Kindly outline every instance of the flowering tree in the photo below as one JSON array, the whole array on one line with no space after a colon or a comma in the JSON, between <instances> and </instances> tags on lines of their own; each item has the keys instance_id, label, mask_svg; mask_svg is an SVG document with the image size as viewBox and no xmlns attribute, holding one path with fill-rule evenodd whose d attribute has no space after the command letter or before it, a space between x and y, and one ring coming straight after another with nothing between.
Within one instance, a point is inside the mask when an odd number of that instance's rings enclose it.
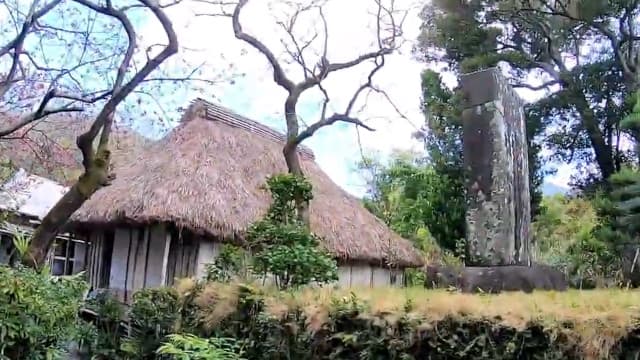
<instances>
[{"instance_id":1,"label":"flowering tree","mask_svg":"<svg viewBox=\"0 0 640 360\"><path fill-rule=\"evenodd\" d=\"M113 178L110 167L110 138L117 108L133 94L144 92L145 86L164 79L151 77L152 73L161 73L161 64L178 52L178 39L165 9L175 3L162 4L152 0L141 0L126 2L116 5L109 1L74 0L67 2L60 0L23 2L19 1L11 2L0 1L3 13L0 54L0 110L5 117L18 113L23 114L11 121L3 121L0 131L0 139L23 136L24 132L40 120L54 114L88 111L92 119L89 128L77 137L76 143L82 156L82 173L70 189L44 218L34 233L26 259L33 267L42 264L55 236L68 219L89 197ZM158 22L167 39L162 43L141 47L140 19Z\"/></svg>"}]
</instances>

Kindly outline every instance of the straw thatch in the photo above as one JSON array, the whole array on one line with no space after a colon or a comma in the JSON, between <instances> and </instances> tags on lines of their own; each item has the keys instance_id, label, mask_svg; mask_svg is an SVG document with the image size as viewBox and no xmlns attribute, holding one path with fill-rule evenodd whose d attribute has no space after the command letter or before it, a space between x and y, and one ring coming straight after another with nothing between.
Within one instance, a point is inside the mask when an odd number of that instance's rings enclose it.
<instances>
[{"instance_id":1,"label":"straw thatch","mask_svg":"<svg viewBox=\"0 0 640 360\"><path fill-rule=\"evenodd\" d=\"M282 134L218 106L197 99L186 112L181 123L163 139L132 156L131 161L116 168L116 178L111 185L95 193L72 218L72 224L79 226L111 225L117 223L145 224L155 222L169 222L193 231L215 236L227 236L241 233L252 223L264 215L271 201L270 194L264 188L266 177L287 170L282 153ZM390 260L402 266L420 266L422 261L411 243L391 231L382 222L363 207L360 201L343 190L328 177L313 160L313 155L309 149L303 147L300 152L304 172L313 184L314 197L310 206L311 230L324 239L324 246L340 259L359 260L379 263Z\"/></svg>"}]
</instances>

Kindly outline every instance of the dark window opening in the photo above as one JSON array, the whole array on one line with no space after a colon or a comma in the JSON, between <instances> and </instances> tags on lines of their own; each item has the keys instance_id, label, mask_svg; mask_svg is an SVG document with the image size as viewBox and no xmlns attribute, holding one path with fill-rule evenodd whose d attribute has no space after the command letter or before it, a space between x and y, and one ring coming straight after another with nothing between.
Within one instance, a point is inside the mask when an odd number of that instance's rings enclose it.
<instances>
[{"instance_id":1,"label":"dark window opening","mask_svg":"<svg viewBox=\"0 0 640 360\"><path fill-rule=\"evenodd\" d=\"M70 239L57 238L54 243L53 256L51 264L52 274L57 276L73 274L73 270L75 261L75 250L76 242Z\"/></svg>"},{"instance_id":2,"label":"dark window opening","mask_svg":"<svg viewBox=\"0 0 640 360\"><path fill-rule=\"evenodd\" d=\"M102 263L102 267L99 275L98 288L108 288L110 281L110 273L112 257L114 242L115 235L113 230L108 230L104 232L104 234L101 258L103 259Z\"/></svg>"}]
</instances>

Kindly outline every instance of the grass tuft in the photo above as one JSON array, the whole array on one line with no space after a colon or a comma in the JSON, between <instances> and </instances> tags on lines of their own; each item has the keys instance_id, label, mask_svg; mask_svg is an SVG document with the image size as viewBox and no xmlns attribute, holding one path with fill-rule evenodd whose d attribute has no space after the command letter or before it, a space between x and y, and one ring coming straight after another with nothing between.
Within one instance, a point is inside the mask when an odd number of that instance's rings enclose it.
<instances>
[{"instance_id":1,"label":"grass tuft","mask_svg":"<svg viewBox=\"0 0 640 360\"><path fill-rule=\"evenodd\" d=\"M266 294L267 312L274 316L281 317L289 311L302 308L309 320L309 328L315 330L321 329L327 319L333 300L347 298L354 294L364 303L368 313L362 316L380 316L388 320L399 319L402 314L421 319L423 323L422 327L428 328L430 323L441 320L448 316L466 317L472 319L489 319L501 324L521 330L531 322L541 323L553 336L563 335L580 347L585 358L591 359L607 357L613 346L633 328L640 326L640 291L611 289L581 291L571 290L564 292L543 291L527 294L519 292L505 293L495 295L454 293L443 290L428 290L417 288L402 289L394 288L355 288L349 289L310 288L292 292L278 292L271 289L262 289Z\"/></svg>"}]
</instances>

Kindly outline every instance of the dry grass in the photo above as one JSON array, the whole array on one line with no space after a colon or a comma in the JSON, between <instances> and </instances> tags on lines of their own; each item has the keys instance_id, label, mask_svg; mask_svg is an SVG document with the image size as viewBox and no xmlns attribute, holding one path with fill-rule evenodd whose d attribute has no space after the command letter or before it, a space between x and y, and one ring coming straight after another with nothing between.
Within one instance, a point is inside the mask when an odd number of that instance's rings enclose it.
<instances>
[{"instance_id":1,"label":"dry grass","mask_svg":"<svg viewBox=\"0 0 640 360\"><path fill-rule=\"evenodd\" d=\"M354 293L360 304L364 304L366 309L361 316L386 320L392 322L404 315L420 320L423 328L429 328L437 321L449 316L461 317L470 320L488 320L518 329L524 329L530 321L540 324L553 336L562 335L581 350L584 359L595 359L610 358L609 354L615 344L632 330L640 325L640 291L615 289L582 291L574 290L563 292L542 291L529 294L514 292L495 295L477 295L456 293L443 290L429 290L418 288L357 288L347 289L323 288L309 288L292 292L278 291L274 288L253 285L265 303L265 312L276 318L282 318L294 310L301 310L305 313L310 331L320 330L327 322L335 300L348 301ZM207 283L195 300L201 312L200 316L207 327L212 328L237 309L241 285L231 284ZM196 285L195 281L179 282L178 293L185 294L191 292ZM409 313L405 313L409 302Z\"/></svg>"},{"instance_id":2,"label":"dry grass","mask_svg":"<svg viewBox=\"0 0 640 360\"><path fill-rule=\"evenodd\" d=\"M117 222L147 223L152 222L170 222L210 236L229 236L241 233L251 224L263 216L271 203L271 196L264 188L267 177L287 170L282 153L282 143L266 135L257 126L230 112L225 113L230 117L235 117L245 128L230 125L222 120L203 116L197 112L188 112L182 123L165 138L131 156L131 160L116 166L116 178L111 185L95 193L72 218L73 222L87 226ZM337 186L309 156L300 156L303 170L313 184L315 198L311 201L310 210L311 229L324 239L323 245L338 258L381 262L390 258L402 265L422 265L422 260L409 241L392 232L385 224L364 208L360 201Z\"/></svg>"},{"instance_id":3,"label":"dry grass","mask_svg":"<svg viewBox=\"0 0 640 360\"><path fill-rule=\"evenodd\" d=\"M424 319L425 325L452 315L478 319L492 319L499 323L519 329L524 328L529 321L536 321L544 324L545 328L558 334L563 333L578 344L586 358L593 359L605 357L618 340L626 335L630 328L637 327L640 313L640 291L610 290L582 291L573 290L562 293L552 292L536 292L532 294L516 293L505 293L497 295L473 295L421 289L393 289L389 288L340 290L328 289L309 289L293 293L281 293L270 291L267 301L268 311L275 316L280 316L290 309L297 308L304 309L309 319L311 328L320 328L327 318L332 299L338 299L350 296L351 292L368 305L368 314L393 318L403 314L405 306L410 300L412 311L407 315ZM563 326L567 321L573 323L574 327L570 329Z\"/></svg>"},{"instance_id":4,"label":"dry grass","mask_svg":"<svg viewBox=\"0 0 640 360\"><path fill-rule=\"evenodd\" d=\"M195 304L200 309L202 317L201 320L206 330L210 330L214 328L223 320L236 310L238 306L239 294L238 287L232 285L212 283L205 286L201 293L195 299Z\"/></svg>"}]
</instances>

